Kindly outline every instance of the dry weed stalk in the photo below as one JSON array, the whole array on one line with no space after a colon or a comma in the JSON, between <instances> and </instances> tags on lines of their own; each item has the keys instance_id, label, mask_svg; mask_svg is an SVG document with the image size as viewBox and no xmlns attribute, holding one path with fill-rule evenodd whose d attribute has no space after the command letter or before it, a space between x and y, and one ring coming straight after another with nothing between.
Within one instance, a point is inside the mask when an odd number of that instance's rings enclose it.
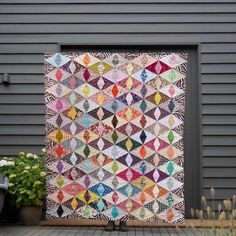
<instances>
[{"instance_id":1,"label":"dry weed stalk","mask_svg":"<svg viewBox=\"0 0 236 236\"><path fill-rule=\"evenodd\" d=\"M211 236L209 235L218 236L236 236L235 229L234 221L236 217L236 195L233 195L232 199L229 199L223 200L222 205L220 202L215 208L215 199L216 193L214 188L213 187L210 189L210 193L212 202L212 209L207 203L207 201L205 196L201 196L201 209L195 209L191 208L191 215L192 219L196 219L196 218L200 220L201 228L202 229L197 230L193 223L191 222L189 226L194 230L195 230L195 234L198 234L202 236ZM204 228L208 223L212 223L211 228L211 234L208 233L210 232L204 229ZM178 233L180 229L178 226L178 231L176 230Z\"/></svg>"}]
</instances>

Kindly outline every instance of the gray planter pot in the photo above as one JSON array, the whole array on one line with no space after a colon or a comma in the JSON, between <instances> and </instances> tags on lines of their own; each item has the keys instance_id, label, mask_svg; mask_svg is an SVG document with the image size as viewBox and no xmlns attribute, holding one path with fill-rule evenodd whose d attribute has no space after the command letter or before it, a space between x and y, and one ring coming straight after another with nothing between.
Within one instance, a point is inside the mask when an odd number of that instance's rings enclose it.
<instances>
[{"instance_id":1,"label":"gray planter pot","mask_svg":"<svg viewBox=\"0 0 236 236\"><path fill-rule=\"evenodd\" d=\"M42 211L42 207L30 206L25 206L20 209L20 218L23 224L27 226L31 226L38 225L40 224L40 220Z\"/></svg>"}]
</instances>

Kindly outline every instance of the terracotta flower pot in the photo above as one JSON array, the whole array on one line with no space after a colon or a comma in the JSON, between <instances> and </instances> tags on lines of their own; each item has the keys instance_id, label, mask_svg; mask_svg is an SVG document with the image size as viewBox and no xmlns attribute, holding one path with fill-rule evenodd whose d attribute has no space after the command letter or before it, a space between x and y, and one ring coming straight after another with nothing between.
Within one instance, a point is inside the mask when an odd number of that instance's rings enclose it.
<instances>
[{"instance_id":1,"label":"terracotta flower pot","mask_svg":"<svg viewBox=\"0 0 236 236\"><path fill-rule=\"evenodd\" d=\"M40 223L40 219L42 211L42 207L34 206L24 206L26 207L22 207L20 211L20 217L23 224L28 226L39 225Z\"/></svg>"}]
</instances>

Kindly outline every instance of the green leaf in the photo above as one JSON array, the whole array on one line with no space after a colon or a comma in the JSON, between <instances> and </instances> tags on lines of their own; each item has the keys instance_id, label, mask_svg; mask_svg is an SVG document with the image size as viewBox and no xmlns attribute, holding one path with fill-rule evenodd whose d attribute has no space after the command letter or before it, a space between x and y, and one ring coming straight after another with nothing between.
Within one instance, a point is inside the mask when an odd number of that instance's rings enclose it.
<instances>
[{"instance_id":1,"label":"green leaf","mask_svg":"<svg viewBox=\"0 0 236 236\"><path fill-rule=\"evenodd\" d=\"M35 192L34 194L33 192L29 197L29 199L34 199L36 196Z\"/></svg>"},{"instance_id":2,"label":"green leaf","mask_svg":"<svg viewBox=\"0 0 236 236\"><path fill-rule=\"evenodd\" d=\"M18 196L20 197L17 197L16 203L18 203L22 200L22 196Z\"/></svg>"}]
</instances>

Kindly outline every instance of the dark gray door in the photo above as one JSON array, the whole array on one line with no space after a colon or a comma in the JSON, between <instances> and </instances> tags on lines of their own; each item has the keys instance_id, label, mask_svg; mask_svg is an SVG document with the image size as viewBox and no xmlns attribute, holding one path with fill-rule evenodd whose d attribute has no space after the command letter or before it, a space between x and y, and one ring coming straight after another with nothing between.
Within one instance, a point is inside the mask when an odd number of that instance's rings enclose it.
<instances>
[{"instance_id":1,"label":"dark gray door","mask_svg":"<svg viewBox=\"0 0 236 236\"><path fill-rule=\"evenodd\" d=\"M186 213L186 217L191 217L190 210L192 208L200 208L201 188L201 172L200 137L200 131L201 127L200 122L200 114L201 110L199 104L200 95L199 89L200 83L200 79L198 75L198 67L197 48L190 48L185 50L188 52L188 67L186 85L185 115L184 138L184 166L185 176L184 189L185 195Z\"/></svg>"}]
</instances>

